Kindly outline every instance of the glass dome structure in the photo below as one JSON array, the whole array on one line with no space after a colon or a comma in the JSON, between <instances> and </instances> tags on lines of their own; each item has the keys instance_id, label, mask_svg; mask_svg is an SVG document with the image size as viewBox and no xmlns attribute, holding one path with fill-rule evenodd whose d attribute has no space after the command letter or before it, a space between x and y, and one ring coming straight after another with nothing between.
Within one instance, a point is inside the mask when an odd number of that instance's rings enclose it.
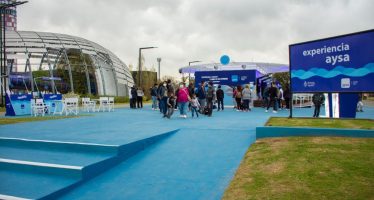
<instances>
[{"instance_id":1,"label":"glass dome structure","mask_svg":"<svg viewBox=\"0 0 374 200\"><path fill-rule=\"evenodd\" d=\"M16 90L39 91L66 93L71 92L81 94L108 95L113 96L127 96L129 88L134 85L133 79L128 67L115 55L107 49L91 41L79 37L63 34L42 32L24 31L6 31L6 50L7 68L9 76L9 90Z\"/></svg>"}]
</instances>

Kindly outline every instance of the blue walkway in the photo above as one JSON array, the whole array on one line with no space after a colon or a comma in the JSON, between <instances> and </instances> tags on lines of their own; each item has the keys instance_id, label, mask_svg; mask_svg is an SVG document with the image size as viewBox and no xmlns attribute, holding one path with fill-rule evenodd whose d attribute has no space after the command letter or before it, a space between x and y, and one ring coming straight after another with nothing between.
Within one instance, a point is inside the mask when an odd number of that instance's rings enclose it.
<instances>
[{"instance_id":1,"label":"blue walkway","mask_svg":"<svg viewBox=\"0 0 374 200\"><path fill-rule=\"evenodd\" d=\"M251 112L237 112L227 108L224 112L215 112L211 118L206 117L179 119L177 111L171 120L161 118L160 113L146 108L142 110L118 109L113 113L97 113L92 116L52 121L35 122L0 126L0 154L0 158L82 167L86 168L93 163L98 163L109 158L113 157L113 150L107 151L102 149L117 147L178 130L178 131L162 140L157 140L153 146L143 145L144 150L121 162L117 165L112 162L113 166L94 178L79 182L75 176L71 177L62 176L54 170L50 170L47 174L42 171L24 170L24 166L13 170L0 162L0 179L5 181L0 182L0 194L25 198L40 198L52 192L61 190L75 183L75 187L58 197L62 199L220 199L223 193L233 176L243 156L248 148L255 140L255 127L263 125L270 116L288 116L288 111L281 111L277 114L271 113L265 113L263 109L255 109ZM47 140L53 143L64 142L81 145L97 145L93 151L91 147L63 148L55 145L35 148L31 146L21 144L7 145L1 138L20 138L32 140ZM312 109L295 109L294 116L307 117L312 115ZM359 113L358 117L369 118L374 118L374 108L367 108L364 113ZM21 187L9 187L18 183ZM34 190L42 186L44 190ZM26 177L24 183L22 177Z\"/></svg>"}]
</instances>

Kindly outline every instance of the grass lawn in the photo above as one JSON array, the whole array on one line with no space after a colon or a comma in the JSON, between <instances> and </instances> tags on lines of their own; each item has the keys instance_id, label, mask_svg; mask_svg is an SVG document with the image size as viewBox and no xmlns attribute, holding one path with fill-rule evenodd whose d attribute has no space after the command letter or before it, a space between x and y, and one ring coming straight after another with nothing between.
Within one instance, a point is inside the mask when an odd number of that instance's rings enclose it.
<instances>
[{"instance_id":1,"label":"grass lawn","mask_svg":"<svg viewBox=\"0 0 374 200\"><path fill-rule=\"evenodd\" d=\"M293 118L291 119L283 117L271 117L267 122L265 125L268 126L281 126L298 127L302 127L335 128L340 128L363 129L369 129L373 130L374 128L374 120L370 119L335 119L313 118Z\"/></svg>"},{"instance_id":2,"label":"grass lawn","mask_svg":"<svg viewBox=\"0 0 374 200\"><path fill-rule=\"evenodd\" d=\"M374 139L370 138L322 137L290 137L286 138L279 138L263 139L259 140L250 147L243 160L232 181L224 194L223 200L260 199L374 199Z\"/></svg>"},{"instance_id":3,"label":"grass lawn","mask_svg":"<svg viewBox=\"0 0 374 200\"><path fill-rule=\"evenodd\" d=\"M43 116L45 117L39 116L35 117L29 116L31 117L1 117L0 120L0 125L10 124L19 123L27 122L38 121L52 120L68 118L76 118L81 116Z\"/></svg>"}]
</instances>

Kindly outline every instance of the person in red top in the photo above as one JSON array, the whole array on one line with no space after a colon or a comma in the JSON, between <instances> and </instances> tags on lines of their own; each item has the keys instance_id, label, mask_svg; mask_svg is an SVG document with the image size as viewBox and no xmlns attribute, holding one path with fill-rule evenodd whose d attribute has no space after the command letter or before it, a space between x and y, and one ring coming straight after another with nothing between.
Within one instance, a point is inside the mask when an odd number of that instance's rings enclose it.
<instances>
[{"instance_id":1,"label":"person in red top","mask_svg":"<svg viewBox=\"0 0 374 200\"><path fill-rule=\"evenodd\" d=\"M187 118L187 108L189 100L189 92L187 87L186 89L185 83L181 83L177 95L177 100L180 112L180 117Z\"/></svg>"}]
</instances>

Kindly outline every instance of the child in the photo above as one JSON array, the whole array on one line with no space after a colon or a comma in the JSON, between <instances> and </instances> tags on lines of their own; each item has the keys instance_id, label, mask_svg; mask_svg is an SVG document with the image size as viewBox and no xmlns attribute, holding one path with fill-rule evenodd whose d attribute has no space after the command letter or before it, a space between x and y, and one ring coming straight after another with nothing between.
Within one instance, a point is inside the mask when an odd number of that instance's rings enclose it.
<instances>
[{"instance_id":1,"label":"child","mask_svg":"<svg viewBox=\"0 0 374 200\"><path fill-rule=\"evenodd\" d=\"M170 118L173 114L175 105L176 105L176 99L173 93L170 93L170 95L167 100L167 103L168 109L166 117L170 119Z\"/></svg>"},{"instance_id":2,"label":"child","mask_svg":"<svg viewBox=\"0 0 374 200\"><path fill-rule=\"evenodd\" d=\"M194 112L195 112L197 117L199 117L197 109L198 110L200 107L200 105L196 97L196 94L193 94L191 101L191 105L192 119L194 116Z\"/></svg>"}]
</instances>

